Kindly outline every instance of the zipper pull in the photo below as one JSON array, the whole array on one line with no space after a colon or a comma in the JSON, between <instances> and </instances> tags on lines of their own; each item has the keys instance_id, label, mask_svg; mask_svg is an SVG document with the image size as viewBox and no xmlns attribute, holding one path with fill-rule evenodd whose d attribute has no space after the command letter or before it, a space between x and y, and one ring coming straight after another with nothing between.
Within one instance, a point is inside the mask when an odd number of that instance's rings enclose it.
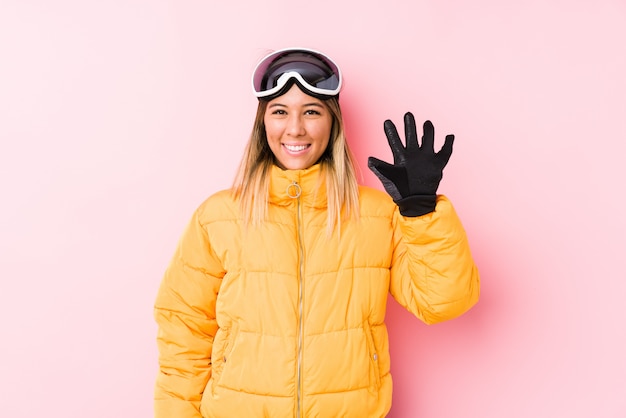
<instances>
[{"instance_id":1,"label":"zipper pull","mask_svg":"<svg viewBox=\"0 0 626 418\"><path fill-rule=\"evenodd\" d=\"M302 191L300 185L295 181L292 182L292 183L287 186L286 191L287 195L291 198L292 198L296 199L300 197Z\"/></svg>"}]
</instances>

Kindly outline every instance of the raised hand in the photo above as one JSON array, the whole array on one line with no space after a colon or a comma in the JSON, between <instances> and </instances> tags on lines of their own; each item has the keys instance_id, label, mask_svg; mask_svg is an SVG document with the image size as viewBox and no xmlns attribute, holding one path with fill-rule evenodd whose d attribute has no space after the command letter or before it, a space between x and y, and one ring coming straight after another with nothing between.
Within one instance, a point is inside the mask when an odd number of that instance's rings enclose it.
<instances>
[{"instance_id":1,"label":"raised hand","mask_svg":"<svg viewBox=\"0 0 626 418\"><path fill-rule=\"evenodd\" d=\"M424 122L421 147L418 141L414 116L408 111L404 116L406 146L402 143L395 126L391 120L386 120L383 125L387 139L393 154L394 163L390 164L374 157L369 157L368 166L377 176L381 181L384 187L399 207L401 213L405 216L419 216L431 212L435 209L436 193L442 177L443 170L448 162L452 152L454 135L447 135L443 146L439 152L434 153L434 125L429 121Z\"/></svg>"}]
</instances>

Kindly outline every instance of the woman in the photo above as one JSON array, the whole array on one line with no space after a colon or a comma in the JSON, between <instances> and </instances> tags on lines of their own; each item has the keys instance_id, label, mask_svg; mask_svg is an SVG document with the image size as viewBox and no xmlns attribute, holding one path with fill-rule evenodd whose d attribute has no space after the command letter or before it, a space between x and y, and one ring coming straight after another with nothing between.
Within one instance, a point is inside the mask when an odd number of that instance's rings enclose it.
<instances>
[{"instance_id":1,"label":"woman","mask_svg":"<svg viewBox=\"0 0 626 418\"><path fill-rule=\"evenodd\" d=\"M434 323L457 317L469 309L479 298L479 278L462 225L447 198L435 195L443 170L451 154L453 137L449 135L440 153L433 153L433 125L426 121L420 148L412 115L405 115L406 149L403 145L392 122L385 121L385 131L394 155L394 165L370 157L369 164L392 198L383 192L357 185L352 156L346 142L338 98L342 80L340 70L330 58L308 49L286 49L270 54L258 64L252 80L259 102L254 127L232 189L218 192L199 206L183 235L161 285L155 305L160 365L155 398L156 417L384 417L390 409L392 388L387 330L384 321L388 293L425 323Z\"/></svg>"}]
</instances>

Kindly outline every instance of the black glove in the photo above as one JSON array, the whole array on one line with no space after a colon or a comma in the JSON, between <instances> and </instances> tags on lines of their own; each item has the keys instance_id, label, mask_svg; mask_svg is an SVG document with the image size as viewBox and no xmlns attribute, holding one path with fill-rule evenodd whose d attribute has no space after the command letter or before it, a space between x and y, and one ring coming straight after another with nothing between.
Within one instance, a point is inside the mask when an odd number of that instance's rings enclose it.
<instances>
[{"instance_id":1,"label":"black glove","mask_svg":"<svg viewBox=\"0 0 626 418\"><path fill-rule=\"evenodd\" d=\"M434 211L436 203L436 192L442 177L442 172L451 155L454 141L454 135L447 135L443 146L438 153L434 153L434 127L430 121L424 122L423 129L422 146L418 145L418 140L413 113L407 112L404 117L406 148L402 143L395 126L391 120L385 120L384 128L394 159L393 165L373 157L369 157L368 166L381 181L385 189L399 207L400 213L404 216L414 217L423 215Z\"/></svg>"}]
</instances>

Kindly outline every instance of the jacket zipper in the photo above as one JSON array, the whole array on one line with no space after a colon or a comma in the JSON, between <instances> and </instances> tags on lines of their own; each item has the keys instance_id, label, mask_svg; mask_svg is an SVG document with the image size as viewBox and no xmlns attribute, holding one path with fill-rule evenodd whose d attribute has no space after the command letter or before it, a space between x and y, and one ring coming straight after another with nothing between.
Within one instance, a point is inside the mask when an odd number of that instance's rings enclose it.
<instances>
[{"instance_id":1,"label":"jacket zipper","mask_svg":"<svg viewBox=\"0 0 626 418\"><path fill-rule=\"evenodd\" d=\"M303 313L304 261L304 248L302 238L301 205L300 197L301 193L301 187L295 180L287 187L287 193L289 197L296 199L296 225L299 259L298 264L298 321L297 362L297 400L296 417L301 418L302 400L302 373L303 343L303 324L304 326Z\"/></svg>"}]
</instances>

